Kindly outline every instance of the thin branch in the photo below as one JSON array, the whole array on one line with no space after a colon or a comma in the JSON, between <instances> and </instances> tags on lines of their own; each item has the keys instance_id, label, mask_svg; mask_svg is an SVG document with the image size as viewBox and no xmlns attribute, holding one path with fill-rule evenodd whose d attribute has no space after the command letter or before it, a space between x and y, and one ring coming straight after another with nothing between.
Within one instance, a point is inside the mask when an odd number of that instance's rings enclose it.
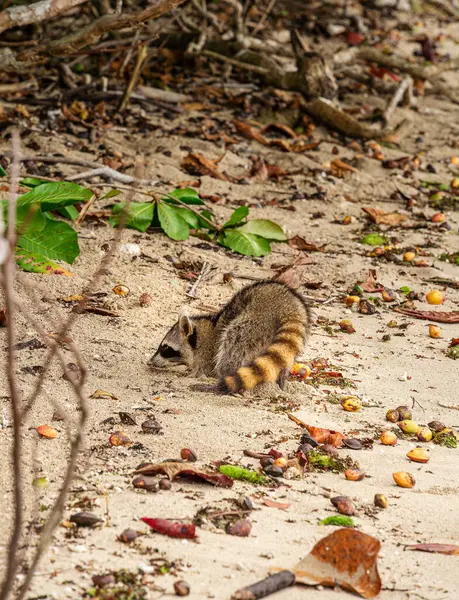
<instances>
[{"instance_id":1,"label":"thin branch","mask_svg":"<svg viewBox=\"0 0 459 600\"><path fill-rule=\"evenodd\" d=\"M133 70L131 77L119 105L118 111L123 112L126 108L129 102L130 97L137 83L140 73L145 62L148 56L148 48L147 44L143 44L138 50L136 63Z\"/></svg>"},{"instance_id":2,"label":"thin branch","mask_svg":"<svg viewBox=\"0 0 459 600\"><path fill-rule=\"evenodd\" d=\"M0 33L8 29L15 27L21 27L27 25L36 23L53 18L70 9L87 2L89 0L40 0L42 1L16 6L10 7L0 13Z\"/></svg>"},{"instance_id":3,"label":"thin branch","mask_svg":"<svg viewBox=\"0 0 459 600\"><path fill-rule=\"evenodd\" d=\"M389 103L384 113L383 118L384 123L387 127L391 119L395 110L398 105L407 94L410 98L411 96L410 91L413 85L413 81L411 77L407 75L403 80L398 87L395 93Z\"/></svg>"},{"instance_id":4,"label":"thin branch","mask_svg":"<svg viewBox=\"0 0 459 600\"><path fill-rule=\"evenodd\" d=\"M15 337L14 323L15 315L15 307L13 298L15 266L13 255L16 235L15 230L16 220L15 216L19 174L20 170L20 143L18 130L14 130L12 136L12 158L10 194L8 204L8 235L9 251L3 266L3 285L7 315L7 358L6 371L12 407L14 434L13 449L14 489L14 518L13 529L8 550L8 567L5 579L0 592L0 600L6 600L13 585L16 576L18 565L18 547L23 525L23 483L22 460L22 420L19 391L16 376Z\"/></svg>"},{"instance_id":5,"label":"thin branch","mask_svg":"<svg viewBox=\"0 0 459 600\"><path fill-rule=\"evenodd\" d=\"M132 13L103 15L97 19L92 21L86 26L57 40L50 41L32 50L23 52L18 58L21 60L39 59L40 55L63 56L74 53L98 41L104 34L135 26L152 19L156 19L165 13L169 12L185 2L185 0L159 0L155 4L144 9Z\"/></svg>"},{"instance_id":6,"label":"thin branch","mask_svg":"<svg viewBox=\"0 0 459 600\"><path fill-rule=\"evenodd\" d=\"M237 60L223 55L209 50L203 50L200 54L212 58L213 58L237 67L247 71L253 72L263 76L267 76L269 72L267 68L262 67L248 63L239 61Z\"/></svg>"}]
</instances>

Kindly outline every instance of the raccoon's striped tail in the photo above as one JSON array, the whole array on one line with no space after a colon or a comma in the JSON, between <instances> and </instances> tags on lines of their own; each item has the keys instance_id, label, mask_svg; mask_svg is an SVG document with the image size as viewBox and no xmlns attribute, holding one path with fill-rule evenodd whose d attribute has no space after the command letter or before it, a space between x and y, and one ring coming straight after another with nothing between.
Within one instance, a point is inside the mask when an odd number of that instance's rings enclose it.
<instances>
[{"instance_id":1,"label":"raccoon's striped tail","mask_svg":"<svg viewBox=\"0 0 459 600\"><path fill-rule=\"evenodd\" d=\"M256 359L249 365L239 368L235 374L224 378L225 385L228 390L235 393L245 390L251 390L261 383L272 382L276 382L283 370L289 368L293 365L295 358L302 350L307 332L307 325L299 320L291 320L280 327L272 343L263 355Z\"/></svg>"}]
</instances>

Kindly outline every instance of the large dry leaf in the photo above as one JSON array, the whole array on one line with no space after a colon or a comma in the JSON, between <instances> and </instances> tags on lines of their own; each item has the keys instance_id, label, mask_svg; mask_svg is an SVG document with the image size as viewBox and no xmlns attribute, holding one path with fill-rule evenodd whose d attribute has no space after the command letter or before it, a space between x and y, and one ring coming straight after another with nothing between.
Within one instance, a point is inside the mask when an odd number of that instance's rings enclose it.
<instances>
[{"instance_id":1,"label":"large dry leaf","mask_svg":"<svg viewBox=\"0 0 459 600\"><path fill-rule=\"evenodd\" d=\"M304 238L298 235L294 235L288 242L288 245L291 247L301 251L312 252L324 252L327 243L323 244L324 245L319 246L315 243L311 242L307 242Z\"/></svg>"},{"instance_id":2,"label":"large dry leaf","mask_svg":"<svg viewBox=\"0 0 459 600\"><path fill-rule=\"evenodd\" d=\"M419 544L409 545L406 547L411 550L415 550L419 551L449 555L459 555L459 546L455 545L448 544L434 543L423 543Z\"/></svg>"},{"instance_id":3,"label":"large dry leaf","mask_svg":"<svg viewBox=\"0 0 459 600\"><path fill-rule=\"evenodd\" d=\"M330 587L338 585L347 590L353 591L365 598L375 598L381 590L381 582L377 567L377 556L380 549L380 542L371 536L352 529L342 528L319 541L308 556L297 564L293 570L296 577L296 582L308 585L322 585Z\"/></svg>"},{"instance_id":4,"label":"large dry leaf","mask_svg":"<svg viewBox=\"0 0 459 600\"><path fill-rule=\"evenodd\" d=\"M332 174L337 177L344 177L346 172L351 172L358 173L359 171L358 169L352 166L338 158L336 158L331 162L330 169Z\"/></svg>"},{"instance_id":5,"label":"large dry leaf","mask_svg":"<svg viewBox=\"0 0 459 600\"><path fill-rule=\"evenodd\" d=\"M366 292L371 293L381 292L385 287L377 282L377 273L375 269L370 269L368 273L367 280L361 284L361 288Z\"/></svg>"},{"instance_id":6,"label":"large dry leaf","mask_svg":"<svg viewBox=\"0 0 459 600\"><path fill-rule=\"evenodd\" d=\"M413 309L405 309L400 307L393 310L404 315L419 319L432 321L442 323L459 323L459 311L444 312L430 311L421 311Z\"/></svg>"},{"instance_id":7,"label":"large dry leaf","mask_svg":"<svg viewBox=\"0 0 459 600\"><path fill-rule=\"evenodd\" d=\"M234 123L239 133L245 137L249 139L253 139L264 145L270 146L270 141L266 137L262 135L258 129L242 121L234 120Z\"/></svg>"},{"instance_id":8,"label":"large dry leaf","mask_svg":"<svg viewBox=\"0 0 459 600\"><path fill-rule=\"evenodd\" d=\"M363 207L362 210L368 214L373 221L377 224L383 224L391 226L396 226L407 220L409 216L396 212L387 213L378 208L370 207Z\"/></svg>"},{"instance_id":9,"label":"large dry leaf","mask_svg":"<svg viewBox=\"0 0 459 600\"><path fill-rule=\"evenodd\" d=\"M295 132L285 125L281 125L271 124L264 128L263 131L270 129L277 129L289 135L292 139L274 138L272 139L265 137L261 131L245 122L234 120L234 123L239 133L249 139L253 139L266 146L277 146L287 152L294 152L298 153L308 151L316 148L320 145L322 140L316 142L308 143L304 140L296 136Z\"/></svg>"},{"instance_id":10,"label":"large dry leaf","mask_svg":"<svg viewBox=\"0 0 459 600\"><path fill-rule=\"evenodd\" d=\"M193 152L184 157L181 165L190 173L194 175L208 175L223 181L231 181L231 178L220 172L216 165L220 160L213 160L209 159L197 152Z\"/></svg>"},{"instance_id":11,"label":"large dry leaf","mask_svg":"<svg viewBox=\"0 0 459 600\"><path fill-rule=\"evenodd\" d=\"M163 474L167 476L171 480L181 477L210 483L219 487L232 487L234 482L230 477L220 473L208 473L199 471L195 468L187 465L185 467L184 463L171 461L162 463L154 464L153 463L145 465L135 471L136 474L150 475Z\"/></svg>"}]
</instances>

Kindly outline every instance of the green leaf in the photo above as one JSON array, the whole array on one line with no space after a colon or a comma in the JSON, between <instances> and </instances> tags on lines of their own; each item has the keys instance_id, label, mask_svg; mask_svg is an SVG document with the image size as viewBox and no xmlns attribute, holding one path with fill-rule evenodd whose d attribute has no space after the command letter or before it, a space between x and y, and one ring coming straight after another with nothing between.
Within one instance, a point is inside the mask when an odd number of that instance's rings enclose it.
<instances>
[{"instance_id":1,"label":"green leaf","mask_svg":"<svg viewBox=\"0 0 459 600\"><path fill-rule=\"evenodd\" d=\"M411 290L410 289L408 286L403 286L401 287L400 288L400 292L404 294L405 295L409 294Z\"/></svg>"},{"instance_id":2,"label":"green leaf","mask_svg":"<svg viewBox=\"0 0 459 600\"><path fill-rule=\"evenodd\" d=\"M324 519L319 522L320 525L331 525L343 527L354 527L355 525L354 521L353 521L352 517L341 515L343 516L330 516Z\"/></svg>"},{"instance_id":3,"label":"green leaf","mask_svg":"<svg viewBox=\"0 0 459 600\"><path fill-rule=\"evenodd\" d=\"M178 188L171 192L170 196L177 198L186 204L195 205L203 205L204 203L199 197L198 192L191 188L186 188L182 189ZM179 204L169 197L165 197L161 199L166 203L175 204Z\"/></svg>"},{"instance_id":4,"label":"green leaf","mask_svg":"<svg viewBox=\"0 0 459 600\"><path fill-rule=\"evenodd\" d=\"M271 252L271 248L269 243L266 239L250 233L243 232L238 229L229 229L220 235L219 240L218 240L220 244L246 256L265 256Z\"/></svg>"},{"instance_id":5,"label":"green leaf","mask_svg":"<svg viewBox=\"0 0 459 600\"><path fill-rule=\"evenodd\" d=\"M377 233L372 233L365 236L361 239L361 243L373 246L384 245L388 243L388 240L384 237Z\"/></svg>"},{"instance_id":6,"label":"green leaf","mask_svg":"<svg viewBox=\"0 0 459 600\"><path fill-rule=\"evenodd\" d=\"M190 211L184 207L175 206L170 207L177 212L188 224L191 228L196 229L199 227L200 220L196 214Z\"/></svg>"},{"instance_id":7,"label":"green leaf","mask_svg":"<svg viewBox=\"0 0 459 600\"><path fill-rule=\"evenodd\" d=\"M246 206L242 206L235 209L230 218L227 222L223 224L222 228L231 227L239 223L247 216L249 212L249 208Z\"/></svg>"},{"instance_id":8,"label":"green leaf","mask_svg":"<svg viewBox=\"0 0 459 600\"><path fill-rule=\"evenodd\" d=\"M30 187L28 188L33 188L43 184L50 183L47 181L39 178L31 177L27 177L19 181L21 186Z\"/></svg>"},{"instance_id":9,"label":"green leaf","mask_svg":"<svg viewBox=\"0 0 459 600\"><path fill-rule=\"evenodd\" d=\"M75 220L78 218L79 214L78 210L73 206L69 206L59 209L59 212L62 216L71 220Z\"/></svg>"},{"instance_id":10,"label":"green leaf","mask_svg":"<svg viewBox=\"0 0 459 600\"><path fill-rule=\"evenodd\" d=\"M257 219L249 221L237 229L240 231L257 235L269 240L286 241L287 237L281 227L273 221L265 219Z\"/></svg>"},{"instance_id":11,"label":"green leaf","mask_svg":"<svg viewBox=\"0 0 459 600\"><path fill-rule=\"evenodd\" d=\"M110 199L110 198L118 196L120 193L121 195L121 190L115 189L108 191L104 196L103 195L100 199L100 200L105 199Z\"/></svg>"},{"instance_id":12,"label":"green leaf","mask_svg":"<svg viewBox=\"0 0 459 600\"><path fill-rule=\"evenodd\" d=\"M168 237L177 241L188 239L190 233L188 224L182 216L176 212L175 208L163 202L158 204L158 217L162 228Z\"/></svg>"},{"instance_id":13,"label":"green leaf","mask_svg":"<svg viewBox=\"0 0 459 600\"><path fill-rule=\"evenodd\" d=\"M6 177L6 172L1 164L0 165L0 176L4 177L5 175Z\"/></svg>"},{"instance_id":14,"label":"green leaf","mask_svg":"<svg viewBox=\"0 0 459 600\"><path fill-rule=\"evenodd\" d=\"M45 227L40 231L27 229L19 239L18 245L27 251L41 255L46 258L51 259L61 260L71 264L79 254L79 250L77 234L70 225L64 222L46 219Z\"/></svg>"},{"instance_id":15,"label":"green leaf","mask_svg":"<svg viewBox=\"0 0 459 600\"><path fill-rule=\"evenodd\" d=\"M115 227L119 225L121 219L121 215L126 206L126 212L124 218L124 225L128 228L135 229L144 232L148 229L153 219L155 208L155 203L149 203L133 202L129 204L123 203L116 204L112 208L112 216L109 220L110 224Z\"/></svg>"},{"instance_id":16,"label":"green leaf","mask_svg":"<svg viewBox=\"0 0 459 600\"><path fill-rule=\"evenodd\" d=\"M28 231L39 231L45 228L46 222L45 216L41 210L40 205L36 204L35 205L19 206L16 207L16 230L21 233L25 226ZM7 221L7 211L8 203L5 199L0 201L1 210L3 210L3 216L6 223Z\"/></svg>"},{"instance_id":17,"label":"green leaf","mask_svg":"<svg viewBox=\"0 0 459 600\"><path fill-rule=\"evenodd\" d=\"M200 211L200 214L208 220L211 221L213 220L213 216L211 212L209 210L205 209ZM208 229L212 229L213 230L208 223L199 217L198 216L199 226L201 228Z\"/></svg>"},{"instance_id":18,"label":"green leaf","mask_svg":"<svg viewBox=\"0 0 459 600\"><path fill-rule=\"evenodd\" d=\"M92 197L92 191L72 182L52 182L42 184L35 187L31 190L18 198L17 202L18 206L24 206L28 204L40 203L44 212L57 209L79 202L84 202L88 200Z\"/></svg>"},{"instance_id":19,"label":"green leaf","mask_svg":"<svg viewBox=\"0 0 459 600\"><path fill-rule=\"evenodd\" d=\"M60 265L47 259L39 254L29 252L23 248L17 247L16 249L15 258L16 262L21 269L28 272L63 275L68 276L72 276L72 273Z\"/></svg>"}]
</instances>

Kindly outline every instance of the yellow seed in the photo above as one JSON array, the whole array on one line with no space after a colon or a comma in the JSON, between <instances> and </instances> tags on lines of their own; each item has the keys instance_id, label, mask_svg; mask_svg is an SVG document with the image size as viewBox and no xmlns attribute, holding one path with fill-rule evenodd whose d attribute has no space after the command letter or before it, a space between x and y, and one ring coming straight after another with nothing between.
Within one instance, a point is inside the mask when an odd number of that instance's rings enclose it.
<instances>
[{"instance_id":1,"label":"yellow seed","mask_svg":"<svg viewBox=\"0 0 459 600\"><path fill-rule=\"evenodd\" d=\"M399 413L397 409L389 409L386 413L386 420L387 420L393 423L396 423L401 420L400 417Z\"/></svg>"},{"instance_id":2,"label":"yellow seed","mask_svg":"<svg viewBox=\"0 0 459 600\"><path fill-rule=\"evenodd\" d=\"M112 291L117 295L122 296L127 296L129 293L129 288L123 285L118 285L114 287Z\"/></svg>"},{"instance_id":3,"label":"yellow seed","mask_svg":"<svg viewBox=\"0 0 459 600\"><path fill-rule=\"evenodd\" d=\"M412 461L420 463L426 463L430 460L430 456L424 448L420 448L418 447L409 451L406 456Z\"/></svg>"},{"instance_id":4,"label":"yellow seed","mask_svg":"<svg viewBox=\"0 0 459 600\"><path fill-rule=\"evenodd\" d=\"M346 479L349 480L354 481L358 481L362 480L365 476L363 472L357 469L347 469L344 474Z\"/></svg>"},{"instance_id":5,"label":"yellow seed","mask_svg":"<svg viewBox=\"0 0 459 600\"><path fill-rule=\"evenodd\" d=\"M441 291L437 290L430 290L426 295L426 299L429 304L435 305L439 305L443 303L444 301L444 295Z\"/></svg>"},{"instance_id":6,"label":"yellow seed","mask_svg":"<svg viewBox=\"0 0 459 600\"><path fill-rule=\"evenodd\" d=\"M410 473L406 472L393 472L393 478L395 482L399 487L406 488L410 488L414 487L415 483L415 479Z\"/></svg>"},{"instance_id":7,"label":"yellow seed","mask_svg":"<svg viewBox=\"0 0 459 600\"><path fill-rule=\"evenodd\" d=\"M345 396L341 398L341 405L344 410L348 412L357 412L361 409L362 405L361 401L358 397L354 396Z\"/></svg>"},{"instance_id":8,"label":"yellow seed","mask_svg":"<svg viewBox=\"0 0 459 600\"><path fill-rule=\"evenodd\" d=\"M376 494L374 498L374 505L380 508L387 508L388 504L388 502L386 496L382 494Z\"/></svg>"},{"instance_id":9,"label":"yellow seed","mask_svg":"<svg viewBox=\"0 0 459 600\"><path fill-rule=\"evenodd\" d=\"M347 333L351 334L355 332L355 329L351 321L347 319L343 319L345 320L340 321L339 325L341 330Z\"/></svg>"},{"instance_id":10,"label":"yellow seed","mask_svg":"<svg viewBox=\"0 0 459 600\"><path fill-rule=\"evenodd\" d=\"M416 256L416 253L411 251L407 251L403 256L403 260L407 262L410 262L414 260Z\"/></svg>"},{"instance_id":11,"label":"yellow seed","mask_svg":"<svg viewBox=\"0 0 459 600\"><path fill-rule=\"evenodd\" d=\"M455 189L458 188L459 188L459 178L455 178L451 181L450 186Z\"/></svg>"},{"instance_id":12,"label":"yellow seed","mask_svg":"<svg viewBox=\"0 0 459 600\"><path fill-rule=\"evenodd\" d=\"M418 431L417 436L418 440L424 442L428 442L432 440L433 434L432 430L428 427L423 427Z\"/></svg>"},{"instance_id":13,"label":"yellow seed","mask_svg":"<svg viewBox=\"0 0 459 600\"><path fill-rule=\"evenodd\" d=\"M403 433L408 434L412 434L416 435L420 429L420 426L415 423L414 421L407 419L404 420L399 422L398 425L403 432Z\"/></svg>"},{"instance_id":14,"label":"yellow seed","mask_svg":"<svg viewBox=\"0 0 459 600\"><path fill-rule=\"evenodd\" d=\"M358 303L360 302L360 298L359 296L351 295L349 296L347 296L344 301L347 306L351 306L353 304Z\"/></svg>"},{"instance_id":15,"label":"yellow seed","mask_svg":"<svg viewBox=\"0 0 459 600\"><path fill-rule=\"evenodd\" d=\"M398 439L396 435L396 434L391 431L385 431L380 435L380 440L383 445L389 445L393 446L396 445Z\"/></svg>"},{"instance_id":16,"label":"yellow seed","mask_svg":"<svg viewBox=\"0 0 459 600\"><path fill-rule=\"evenodd\" d=\"M431 221L435 223L440 223L444 222L446 218L444 213L438 212L440 213L436 213L431 217Z\"/></svg>"},{"instance_id":17,"label":"yellow seed","mask_svg":"<svg viewBox=\"0 0 459 600\"><path fill-rule=\"evenodd\" d=\"M450 160L451 164L458 166L459 164L459 156L452 156Z\"/></svg>"},{"instance_id":18,"label":"yellow seed","mask_svg":"<svg viewBox=\"0 0 459 600\"><path fill-rule=\"evenodd\" d=\"M430 326L429 324L429 336L432 338L441 338L442 336L440 327L431 324Z\"/></svg>"}]
</instances>

